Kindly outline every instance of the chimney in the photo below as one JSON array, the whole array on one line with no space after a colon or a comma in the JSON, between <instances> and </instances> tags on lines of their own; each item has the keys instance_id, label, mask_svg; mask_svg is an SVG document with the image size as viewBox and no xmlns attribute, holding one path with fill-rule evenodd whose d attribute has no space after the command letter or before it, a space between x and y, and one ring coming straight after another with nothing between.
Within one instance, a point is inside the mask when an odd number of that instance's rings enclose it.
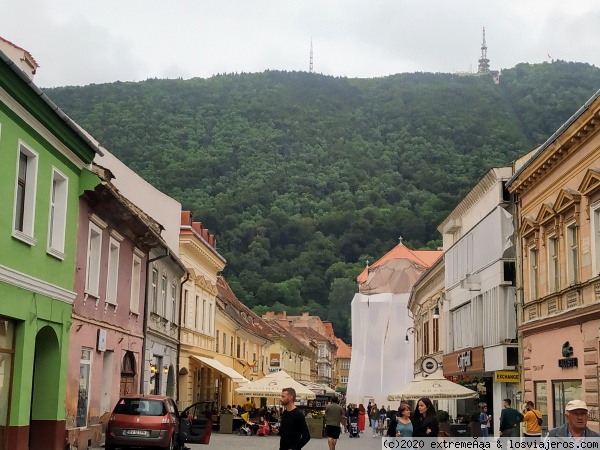
<instances>
[{"instance_id":1,"label":"chimney","mask_svg":"<svg viewBox=\"0 0 600 450\"><path fill-rule=\"evenodd\" d=\"M309 316L309 312L303 312L302 315L303 318L308 318Z\"/></svg>"},{"instance_id":2,"label":"chimney","mask_svg":"<svg viewBox=\"0 0 600 450\"><path fill-rule=\"evenodd\" d=\"M203 227L201 237L207 242L209 242L209 234L210 234L208 229L204 229Z\"/></svg>"},{"instance_id":3,"label":"chimney","mask_svg":"<svg viewBox=\"0 0 600 450\"><path fill-rule=\"evenodd\" d=\"M211 233L210 235L209 233L209 245L215 248L215 235Z\"/></svg>"},{"instance_id":4,"label":"chimney","mask_svg":"<svg viewBox=\"0 0 600 450\"><path fill-rule=\"evenodd\" d=\"M191 211L182 211L181 214L181 225L187 226L191 226L192 224L193 219L193 215Z\"/></svg>"},{"instance_id":5,"label":"chimney","mask_svg":"<svg viewBox=\"0 0 600 450\"><path fill-rule=\"evenodd\" d=\"M201 235L203 231L203 226L202 222L193 222L192 225L193 230L197 232L197 233Z\"/></svg>"}]
</instances>

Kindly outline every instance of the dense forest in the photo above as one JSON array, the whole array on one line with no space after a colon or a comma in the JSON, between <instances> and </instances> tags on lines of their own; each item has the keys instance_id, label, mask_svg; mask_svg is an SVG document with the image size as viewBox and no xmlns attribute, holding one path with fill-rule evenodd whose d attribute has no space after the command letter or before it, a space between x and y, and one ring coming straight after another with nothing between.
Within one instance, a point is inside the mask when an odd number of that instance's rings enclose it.
<instances>
[{"instance_id":1,"label":"dense forest","mask_svg":"<svg viewBox=\"0 0 600 450\"><path fill-rule=\"evenodd\" d=\"M587 64L558 61L534 65L522 64L502 71L499 85L491 77L425 73L403 74L371 79L352 79L297 72L268 71L263 73L217 75L208 79L172 80L150 79L145 81L47 89L49 97L141 176L180 202L218 236L218 250L228 260L224 274L239 299L258 312L286 309L290 314L307 311L332 321L337 335L349 338L350 301L357 288L355 280L367 261L373 262L397 244L399 236L412 249L437 248L442 242L436 227L479 178L491 167L505 165L541 144L600 87L600 69Z\"/></svg>"}]
</instances>

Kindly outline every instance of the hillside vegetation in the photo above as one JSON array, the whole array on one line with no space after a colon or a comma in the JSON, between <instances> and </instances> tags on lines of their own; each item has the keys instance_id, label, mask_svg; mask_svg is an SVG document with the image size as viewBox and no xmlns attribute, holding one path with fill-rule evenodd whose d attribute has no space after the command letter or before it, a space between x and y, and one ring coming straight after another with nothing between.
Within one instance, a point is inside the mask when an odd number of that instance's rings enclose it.
<instances>
[{"instance_id":1,"label":"hillside vegetation","mask_svg":"<svg viewBox=\"0 0 600 450\"><path fill-rule=\"evenodd\" d=\"M225 74L206 79L158 80L49 89L46 94L103 144L149 182L178 200L218 236L218 249L228 261L225 275L239 299L257 311L287 309L290 314L304 309L333 321L337 335L349 337L349 304L356 289L355 279L368 260L372 262L396 245L401 234L406 245L414 249L435 248L442 244L436 227L479 178L491 167L505 165L543 142L600 87L600 69L587 64L558 62L534 65L522 64L502 72L501 83L495 86L490 77L421 73L396 75L372 79L352 79L297 72L271 71L253 74Z\"/></svg>"}]
</instances>

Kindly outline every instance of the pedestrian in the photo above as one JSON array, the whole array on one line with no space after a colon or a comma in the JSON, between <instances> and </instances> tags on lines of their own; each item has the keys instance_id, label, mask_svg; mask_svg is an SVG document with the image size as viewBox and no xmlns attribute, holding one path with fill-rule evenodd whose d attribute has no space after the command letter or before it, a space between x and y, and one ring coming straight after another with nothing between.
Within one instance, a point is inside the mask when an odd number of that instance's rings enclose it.
<instances>
[{"instance_id":1,"label":"pedestrian","mask_svg":"<svg viewBox=\"0 0 600 450\"><path fill-rule=\"evenodd\" d=\"M487 404L486 406L485 404L481 406L481 410L479 418L479 420L482 436L484 439L488 437L489 433L490 417L487 413Z\"/></svg>"},{"instance_id":2,"label":"pedestrian","mask_svg":"<svg viewBox=\"0 0 600 450\"><path fill-rule=\"evenodd\" d=\"M429 398L423 397L417 403L417 407L414 414L413 431L413 437L438 437L439 429L439 424L434 406L432 402Z\"/></svg>"},{"instance_id":3,"label":"pedestrian","mask_svg":"<svg viewBox=\"0 0 600 450\"><path fill-rule=\"evenodd\" d=\"M386 420L386 415L387 417L385 405L382 405L382 406L379 411L380 420L382 423L382 425L384 425Z\"/></svg>"},{"instance_id":4,"label":"pedestrian","mask_svg":"<svg viewBox=\"0 0 600 450\"><path fill-rule=\"evenodd\" d=\"M280 440L280 450L298 450L305 446L310 441L310 434L303 412L295 406L296 392L294 388L283 388L281 396L281 400L284 410L281 416L281 422L279 430Z\"/></svg>"},{"instance_id":5,"label":"pedestrian","mask_svg":"<svg viewBox=\"0 0 600 450\"><path fill-rule=\"evenodd\" d=\"M343 408L338 403L337 397L333 397L330 404L325 408L325 431L328 441L329 450L335 450L341 431L341 424L343 424L346 418Z\"/></svg>"},{"instance_id":6,"label":"pedestrian","mask_svg":"<svg viewBox=\"0 0 600 450\"><path fill-rule=\"evenodd\" d=\"M359 404L358 409L358 429L359 433L363 432L365 428L366 412L365 408L363 404Z\"/></svg>"},{"instance_id":7,"label":"pedestrian","mask_svg":"<svg viewBox=\"0 0 600 450\"><path fill-rule=\"evenodd\" d=\"M246 412L251 413L254 407L254 405L250 402L250 398L248 396L246 399L246 402L244 403L242 408L244 412Z\"/></svg>"},{"instance_id":8,"label":"pedestrian","mask_svg":"<svg viewBox=\"0 0 600 450\"><path fill-rule=\"evenodd\" d=\"M524 434L525 440L534 441L541 441L542 428L541 426L543 421L541 412L535 409L533 401L527 401L525 408L523 412L524 415L522 421L526 423L526 428Z\"/></svg>"},{"instance_id":9,"label":"pedestrian","mask_svg":"<svg viewBox=\"0 0 600 450\"><path fill-rule=\"evenodd\" d=\"M413 430L414 432L413 424L410 417L411 414L410 407L407 403L401 403L399 407L397 421L395 425L395 435L393 436L407 438L413 437Z\"/></svg>"},{"instance_id":10,"label":"pedestrian","mask_svg":"<svg viewBox=\"0 0 600 450\"><path fill-rule=\"evenodd\" d=\"M376 404L373 404L369 413L369 418L373 433L373 437L374 439L377 435L377 431L379 424L379 409L378 409Z\"/></svg>"},{"instance_id":11,"label":"pedestrian","mask_svg":"<svg viewBox=\"0 0 600 450\"><path fill-rule=\"evenodd\" d=\"M547 438L565 438L569 437L573 438L577 441L584 437L589 437L596 438L600 437L600 433L591 430L587 427L588 415L588 408L586 403L581 400L573 400L567 403L565 410L566 423L559 427L553 429L548 433Z\"/></svg>"},{"instance_id":12,"label":"pedestrian","mask_svg":"<svg viewBox=\"0 0 600 450\"><path fill-rule=\"evenodd\" d=\"M515 437L519 436L519 430L518 425L523 419L523 415L517 410L511 407L511 399L503 399L503 410L501 411L499 431L500 436L505 437Z\"/></svg>"},{"instance_id":13,"label":"pedestrian","mask_svg":"<svg viewBox=\"0 0 600 450\"><path fill-rule=\"evenodd\" d=\"M396 414L393 414L391 418L390 419L387 431L387 433L386 433L388 437L397 437L397 426L398 422Z\"/></svg>"}]
</instances>

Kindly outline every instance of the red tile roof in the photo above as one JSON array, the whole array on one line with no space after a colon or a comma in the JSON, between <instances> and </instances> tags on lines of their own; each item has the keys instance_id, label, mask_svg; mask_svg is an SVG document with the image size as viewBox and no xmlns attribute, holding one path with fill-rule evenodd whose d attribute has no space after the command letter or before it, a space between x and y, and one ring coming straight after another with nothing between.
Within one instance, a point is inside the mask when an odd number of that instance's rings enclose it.
<instances>
[{"instance_id":1,"label":"red tile roof","mask_svg":"<svg viewBox=\"0 0 600 450\"><path fill-rule=\"evenodd\" d=\"M343 341L339 338L336 338L337 349L336 356L339 359L349 359L351 358L352 350L350 346L349 346Z\"/></svg>"},{"instance_id":2,"label":"red tile roof","mask_svg":"<svg viewBox=\"0 0 600 450\"><path fill-rule=\"evenodd\" d=\"M411 250L402 244L399 244L373 264L363 270L363 271L357 278L358 283L361 284L367 281L369 273L369 269L374 269L382 265L391 260L398 259L408 259L422 266L426 269L430 267L443 255L443 251L423 250Z\"/></svg>"},{"instance_id":3,"label":"red tile roof","mask_svg":"<svg viewBox=\"0 0 600 450\"><path fill-rule=\"evenodd\" d=\"M2 41L10 45L16 49L25 52L27 55L32 61L35 64L36 68L40 66L39 65L35 59L31 54L31 53L19 46L8 40L3 38L0 35L0 41Z\"/></svg>"}]
</instances>

